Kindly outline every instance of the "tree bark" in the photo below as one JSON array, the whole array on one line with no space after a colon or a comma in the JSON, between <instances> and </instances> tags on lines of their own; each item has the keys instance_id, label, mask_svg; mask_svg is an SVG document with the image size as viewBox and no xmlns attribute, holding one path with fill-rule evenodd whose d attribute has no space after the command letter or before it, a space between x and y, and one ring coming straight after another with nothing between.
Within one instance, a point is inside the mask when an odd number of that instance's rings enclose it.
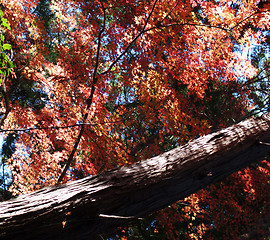
<instances>
[{"instance_id":1,"label":"tree bark","mask_svg":"<svg viewBox=\"0 0 270 240\"><path fill-rule=\"evenodd\" d=\"M217 132L198 138L182 146L150 159L117 169L102 173L96 176L86 178L62 185L45 188L30 194L20 196L16 199L7 201L0 204L0 239L40 239L66 239L97 239L96 235L116 227L130 220L143 217L176 201L182 199L212 183L216 182L253 162L261 160L270 153L270 113L257 118L252 118ZM64 228L62 222L66 222Z\"/></svg>"}]
</instances>

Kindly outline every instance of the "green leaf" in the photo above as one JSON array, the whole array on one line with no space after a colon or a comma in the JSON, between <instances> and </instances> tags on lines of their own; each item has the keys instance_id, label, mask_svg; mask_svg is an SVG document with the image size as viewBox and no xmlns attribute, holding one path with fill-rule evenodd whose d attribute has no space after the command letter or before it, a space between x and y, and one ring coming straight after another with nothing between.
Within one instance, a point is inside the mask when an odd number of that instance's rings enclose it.
<instances>
[{"instance_id":1,"label":"green leaf","mask_svg":"<svg viewBox=\"0 0 270 240\"><path fill-rule=\"evenodd\" d=\"M3 57L3 59L5 63L9 62L8 58L6 54L4 54Z\"/></svg>"},{"instance_id":2,"label":"green leaf","mask_svg":"<svg viewBox=\"0 0 270 240\"><path fill-rule=\"evenodd\" d=\"M11 68L15 68L15 64L11 61L9 61L9 67Z\"/></svg>"},{"instance_id":3,"label":"green leaf","mask_svg":"<svg viewBox=\"0 0 270 240\"><path fill-rule=\"evenodd\" d=\"M3 48L6 50L10 50L11 49L11 45L9 44L3 44Z\"/></svg>"},{"instance_id":4,"label":"green leaf","mask_svg":"<svg viewBox=\"0 0 270 240\"><path fill-rule=\"evenodd\" d=\"M1 68L5 68L6 63L7 62L3 61L0 63L1 67Z\"/></svg>"},{"instance_id":5,"label":"green leaf","mask_svg":"<svg viewBox=\"0 0 270 240\"><path fill-rule=\"evenodd\" d=\"M3 43L5 38L3 34L0 34L0 38Z\"/></svg>"},{"instance_id":6,"label":"green leaf","mask_svg":"<svg viewBox=\"0 0 270 240\"><path fill-rule=\"evenodd\" d=\"M3 21L7 19L2 19L2 21L1 25L5 27L9 30L11 30L10 26L8 25L7 21Z\"/></svg>"},{"instance_id":7,"label":"green leaf","mask_svg":"<svg viewBox=\"0 0 270 240\"><path fill-rule=\"evenodd\" d=\"M6 76L6 71L4 71L0 70L0 75Z\"/></svg>"}]
</instances>

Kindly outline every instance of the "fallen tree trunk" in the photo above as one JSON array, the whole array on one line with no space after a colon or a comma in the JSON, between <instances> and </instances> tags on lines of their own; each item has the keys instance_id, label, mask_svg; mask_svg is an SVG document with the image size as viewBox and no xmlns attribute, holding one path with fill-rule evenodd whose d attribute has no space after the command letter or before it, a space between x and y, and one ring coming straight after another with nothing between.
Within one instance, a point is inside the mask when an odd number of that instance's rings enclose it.
<instances>
[{"instance_id":1,"label":"fallen tree trunk","mask_svg":"<svg viewBox=\"0 0 270 240\"><path fill-rule=\"evenodd\" d=\"M258 161L270 154L270 113L257 118L252 118L212 134L206 135L177 148L156 157L128 166L102 173L96 176L86 178L64 185L49 187L0 204L0 239L40 239L66 239L96 239L96 235L120 225L128 220L143 217L176 201L182 199L212 183L216 182L253 162ZM62 222L66 223L64 229Z\"/></svg>"}]
</instances>

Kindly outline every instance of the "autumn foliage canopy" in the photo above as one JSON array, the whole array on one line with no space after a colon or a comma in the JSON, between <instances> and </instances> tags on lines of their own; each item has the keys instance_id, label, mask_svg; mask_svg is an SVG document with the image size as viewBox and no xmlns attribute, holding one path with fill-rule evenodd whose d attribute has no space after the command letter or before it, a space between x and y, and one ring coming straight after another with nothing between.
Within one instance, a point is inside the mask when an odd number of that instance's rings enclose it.
<instances>
[{"instance_id":1,"label":"autumn foliage canopy","mask_svg":"<svg viewBox=\"0 0 270 240\"><path fill-rule=\"evenodd\" d=\"M78 179L120 166L155 156L197 137L214 131L269 108L269 38L270 14L268 1L242 0L222 1L208 0L146 0L140 1L130 0L54 0L1 0L1 64L0 125L3 142L2 146L3 188L15 195L31 192L46 186ZM220 183L203 190L184 200L186 206L176 204L154 215L145 226L133 226L133 232L137 237L142 230L156 239L240 239L251 232L261 236L269 235L270 187L270 164L267 160L243 170ZM125 237L132 233L125 228L121 233Z\"/></svg>"}]
</instances>

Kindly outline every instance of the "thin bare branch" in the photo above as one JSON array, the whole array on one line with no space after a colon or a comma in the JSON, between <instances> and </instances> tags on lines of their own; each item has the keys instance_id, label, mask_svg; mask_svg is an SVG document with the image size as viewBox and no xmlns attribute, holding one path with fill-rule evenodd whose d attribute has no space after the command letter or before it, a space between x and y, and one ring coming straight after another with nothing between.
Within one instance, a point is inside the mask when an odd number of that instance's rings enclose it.
<instances>
[{"instance_id":1,"label":"thin bare branch","mask_svg":"<svg viewBox=\"0 0 270 240\"><path fill-rule=\"evenodd\" d=\"M23 132L32 131L41 130L58 129L63 129L68 128L81 127L82 125L89 126L106 125L111 124L115 124L119 122L120 122L120 120L118 121L112 122L94 123L79 123L70 125L60 126L42 127L31 127L27 128L13 129L0 129L0 133L3 132Z\"/></svg>"},{"instance_id":2,"label":"thin bare branch","mask_svg":"<svg viewBox=\"0 0 270 240\"><path fill-rule=\"evenodd\" d=\"M102 33L105 31L106 17L106 10L104 6L102 1L100 1L101 4L104 17L103 18L103 25L99 32L98 37L98 44L97 49L95 66L93 75L92 80L92 86L90 95L88 99L87 100L87 105L86 110L90 110L89 109L92 104L94 94L95 90L95 86L97 82L97 70L98 70L100 54L101 40ZM58 184L61 183L70 165L73 160L75 154L84 131L84 126L86 125L81 125L80 131L76 140L73 147L72 151L69 156L65 166L58 180ZM84 124L87 119L88 115L88 111L84 114L83 118L83 122Z\"/></svg>"},{"instance_id":3,"label":"thin bare branch","mask_svg":"<svg viewBox=\"0 0 270 240\"><path fill-rule=\"evenodd\" d=\"M8 94L7 96L6 82L8 75L8 68L6 63L5 69L6 75L5 75L3 80L2 83L2 92L4 99L5 108L5 112L0 121L0 126L2 126L9 113L11 110L9 99Z\"/></svg>"},{"instance_id":4,"label":"thin bare branch","mask_svg":"<svg viewBox=\"0 0 270 240\"><path fill-rule=\"evenodd\" d=\"M102 218L106 218L117 219L132 220L143 220L143 218L140 218L132 216L127 216L129 217L123 216L109 215L103 214L99 214L99 217Z\"/></svg>"},{"instance_id":5,"label":"thin bare branch","mask_svg":"<svg viewBox=\"0 0 270 240\"><path fill-rule=\"evenodd\" d=\"M176 8L180 1L177 1L177 2L174 7L170 10L160 22L162 22L167 18L168 18L175 8Z\"/></svg>"},{"instance_id":6,"label":"thin bare branch","mask_svg":"<svg viewBox=\"0 0 270 240\"><path fill-rule=\"evenodd\" d=\"M227 32L231 30L226 28L225 28L221 26L215 25L200 24L192 23L186 22L188 23L175 23L164 25L160 24L162 25L155 26L145 30L145 32L150 31L156 29L160 29L172 27L179 26L189 26L200 27L215 28L220 29Z\"/></svg>"},{"instance_id":7,"label":"thin bare branch","mask_svg":"<svg viewBox=\"0 0 270 240\"><path fill-rule=\"evenodd\" d=\"M262 70L261 72L257 74L257 75L252 78L248 80L244 83L244 86L247 86L251 84L261 82L265 80L263 79L266 79L270 77L270 75L267 75L260 78L258 76L261 74Z\"/></svg>"},{"instance_id":8,"label":"thin bare branch","mask_svg":"<svg viewBox=\"0 0 270 240\"><path fill-rule=\"evenodd\" d=\"M132 46L142 34L146 32L145 29L153 12L155 7L158 0L155 0L155 1L151 10L151 11L148 16L143 27L143 28L137 35L128 45L125 49L111 64L107 70L101 73L103 75L109 72L114 66L129 50Z\"/></svg>"},{"instance_id":9,"label":"thin bare branch","mask_svg":"<svg viewBox=\"0 0 270 240\"><path fill-rule=\"evenodd\" d=\"M266 12L268 11L257 11L255 12L242 20L236 24L234 24L236 25L231 28L230 27L230 31L231 31L235 28L241 24L255 15L261 13Z\"/></svg>"}]
</instances>

